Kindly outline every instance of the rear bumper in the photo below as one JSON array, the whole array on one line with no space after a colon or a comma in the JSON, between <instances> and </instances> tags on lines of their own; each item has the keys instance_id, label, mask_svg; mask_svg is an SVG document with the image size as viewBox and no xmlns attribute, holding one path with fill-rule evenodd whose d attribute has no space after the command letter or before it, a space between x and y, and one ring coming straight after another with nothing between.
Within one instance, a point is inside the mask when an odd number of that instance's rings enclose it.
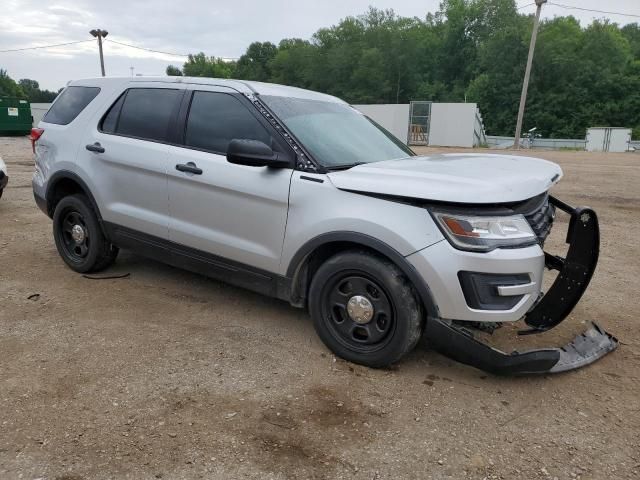
<instances>
[{"instance_id":1,"label":"rear bumper","mask_svg":"<svg viewBox=\"0 0 640 480\"><path fill-rule=\"evenodd\" d=\"M47 215L49 215L47 207L47 203L45 199L39 195L34 191L34 199L36 204L41 211Z\"/></svg>"}]
</instances>

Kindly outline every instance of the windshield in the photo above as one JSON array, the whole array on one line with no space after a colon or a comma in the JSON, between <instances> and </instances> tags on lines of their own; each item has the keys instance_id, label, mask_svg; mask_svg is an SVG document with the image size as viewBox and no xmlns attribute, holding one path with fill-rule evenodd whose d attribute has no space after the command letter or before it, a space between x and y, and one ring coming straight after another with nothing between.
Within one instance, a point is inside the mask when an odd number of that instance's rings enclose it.
<instances>
[{"instance_id":1,"label":"windshield","mask_svg":"<svg viewBox=\"0 0 640 480\"><path fill-rule=\"evenodd\" d=\"M347 104L277 96L259 96L320 164L328 168L350 167L354 165L408 157L415 155L412 151L386 130Z\"/></svg>"}]
</instances>

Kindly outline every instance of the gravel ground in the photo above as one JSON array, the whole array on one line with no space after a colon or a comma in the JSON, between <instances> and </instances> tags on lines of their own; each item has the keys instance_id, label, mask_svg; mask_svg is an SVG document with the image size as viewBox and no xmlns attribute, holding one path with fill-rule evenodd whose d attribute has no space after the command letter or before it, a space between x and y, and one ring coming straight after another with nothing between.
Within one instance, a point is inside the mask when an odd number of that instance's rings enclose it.
<instances>
[{"instance_id":1,"label":"gravel ground","mask_svg":"<svg viewBox=\"0 0 640 480\"><path fill-rule=\"evenodd\" d=\"M26 138L0 138L0 152L10 169L10 184L0 204L0 478L64 480L120 478L258 478L262 479L333 478L365 479L432 478L549 478L568 479L637 478L640 474L640 347L638 289L640 274L640 155L573 152L534 152L563 166L565 178L554 192L569 203L594 206L600 215L603 239L600 263L591 286L565 326L536 337L514 338L513 328L502 328L491 341L520 348L530 344L561 345L593 319L621 339L620 349L590 367L563 375L522 378L497 378L421 348L391 370L371 370L336 359L317 339L306 313L278 301L125 253L109 273L131 273L129 278L97 281L85 278L67 269L56 253L49 220L35 207L29 183L34 161ZM562 227L554 229L551 246L562 247Z\"/></svg>"}]
</instances>

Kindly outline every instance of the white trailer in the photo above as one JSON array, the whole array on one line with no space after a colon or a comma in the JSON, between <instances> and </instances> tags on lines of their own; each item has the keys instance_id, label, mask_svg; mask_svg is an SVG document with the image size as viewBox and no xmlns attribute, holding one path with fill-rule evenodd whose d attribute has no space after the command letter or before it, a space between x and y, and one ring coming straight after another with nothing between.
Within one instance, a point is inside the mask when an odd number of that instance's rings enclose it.
<instances>
[{"instance_id":1,"label":"white trailer","mask_svg":"<svg viewBox=\"0 0 640 480\"><path fill-rule=\"evenodd\" d=\"M403 142L407 142L408 126L409 124L410 104L371 104L369 105L354 105L354 107L390 132L396 137Z\"/></svg>"},{"instance_id":2,"label":"white trailer","mask_svg":"<svg viewBox=\"0 0 640 480\"><path fill-rule=\"evenodd\" d=\"M479 146L486 142L486 138L482 122L482 118L476 103L433 103L431 109L431 114L428 146L454 147L465 147L469 148Z\"/></svg>"},{"instance_id":3,"label":"white trailer","mask_svg":"<svg viewBox=\"0 0 640 480\"><path fill-rule=\"evenodd\" d=\"M455 147L476 147L487 143L482 118L476 103L436 103L425 101L416 101L409 104L386 104L354 105L354 107L389 131L400 140L410 145L421 145Z\"/></svg>"},{"instance_id":4,"label":"white trailer","mask_svg":"<svg viewBox=\"0 0 640 480\"><path fill-rule=\"evenodd\" d=\"M592 127L587 130L586 139L586 151L613 152L624 152L629 150L629 146L631 139L632 130L630 128L618 127Z\"/></svg>"}]
</instances>

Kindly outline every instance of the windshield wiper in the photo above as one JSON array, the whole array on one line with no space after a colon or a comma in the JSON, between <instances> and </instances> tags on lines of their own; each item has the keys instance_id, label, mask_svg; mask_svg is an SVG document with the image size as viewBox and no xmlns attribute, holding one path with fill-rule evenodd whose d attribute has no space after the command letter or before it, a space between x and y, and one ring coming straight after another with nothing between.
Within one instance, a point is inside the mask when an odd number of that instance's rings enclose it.
<instances>
[{"instance_id":1,"label":"windshield wiper","mask_svg":"<svg viewBox=\"0 0 640 480\"><path fill-rule=\"evenodd\" d=\"M356 166L366 164L370 162L354 162L354 163L338 165L334 165L325 167L327 171L333 171L346 170L352 168Z\"/></svg>"}]
</instances>

